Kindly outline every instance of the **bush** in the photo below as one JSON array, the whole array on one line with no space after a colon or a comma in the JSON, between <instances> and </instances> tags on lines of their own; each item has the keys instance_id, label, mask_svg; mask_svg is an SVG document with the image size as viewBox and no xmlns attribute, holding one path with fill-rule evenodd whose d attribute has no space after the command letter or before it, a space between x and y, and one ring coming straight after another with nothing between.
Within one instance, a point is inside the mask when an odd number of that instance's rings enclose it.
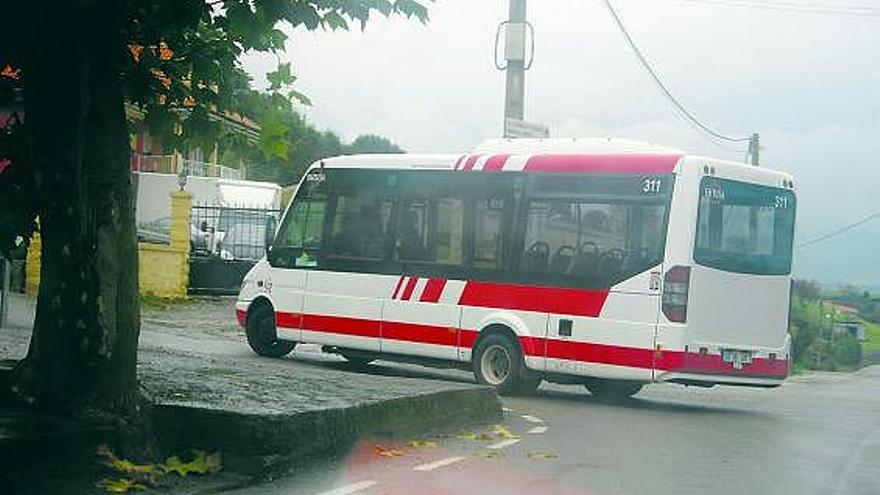
<instances>
[{"instance_id":1,"label":"bush","mask_svg":"<svg viewBox=\"0 0 880 495\"><path fill-rule=\"evenodd\" d=\"M861 360L861 346L856 337L849 333L845 333L836 336L832 345L833 355L835 363L839 366L857 366Z\"/></svg>"}]
</instances>

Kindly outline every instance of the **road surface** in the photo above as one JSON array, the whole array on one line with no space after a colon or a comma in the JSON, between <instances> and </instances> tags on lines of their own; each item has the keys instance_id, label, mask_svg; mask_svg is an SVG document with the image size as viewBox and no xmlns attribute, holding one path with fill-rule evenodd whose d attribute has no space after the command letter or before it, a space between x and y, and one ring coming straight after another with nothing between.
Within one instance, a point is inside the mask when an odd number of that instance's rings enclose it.
<instances>
[{"instance_id":1,"label":"road surface","mask_svg":"<svg viewBox=\"0 0 880 495\"><path fill-rule=\"evenodd\" d=\"M277 493L328 495L365 494L726 494L790 494L807 495L880 494L880 367L871 367L854 374L816 373L796 376L780 388L768 390L725 387L698 389L672 385L651 385L634 398L618 404L599 401L580 387L543 385L535 397L506 398L504 423L467 429L451 425L449 432L412 438L365 439L344 458L329 460L282 479L236 492L243 495ZM468 374L381 363L362 372L408 376L434 376L456 380L469 380ZM321 366L322 359L301 351L296 358Z\"/></svg>"}]
</instances>

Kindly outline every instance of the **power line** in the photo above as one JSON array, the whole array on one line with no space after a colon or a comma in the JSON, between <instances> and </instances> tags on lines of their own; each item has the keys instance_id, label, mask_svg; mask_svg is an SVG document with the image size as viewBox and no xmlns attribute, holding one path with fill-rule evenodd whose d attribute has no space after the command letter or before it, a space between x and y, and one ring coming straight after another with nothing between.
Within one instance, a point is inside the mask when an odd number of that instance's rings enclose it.
<instances>
[{"instance_id":1,"label":"power line","mask_svg":"<svg viewBox=\"0 0 880 495\"><path fill-rule=\"evenodd\" d=\"M680 2L756 9L811 14L844 16L868 18L880 18L880 12L872 7L859 5L836 5L820 3L778 2L759 2L752 0L676 0Z\"/></svg>"},{"instance_id":2,"label":"power line","mask_svg":"<svg viewBox=\"0 0 880 495\"><path fill-rule=\"evenodd\" d=\"M876 212L853 223L826 234L820 236L808 241L801 243L796 246L798 249L821 242L851 230L876 218L880 217L880 212Z\"/></svg>"},{"instance_id":3,"label":"power line","mask_svg":"<svg viewBox=\"0 0 880 495\"><path fill-rule=\"evenodd\" d=\"M710 128L699 120L679 102L671 92L661 80L627 31L616 11L609 0L603 0L613 19L627 42L642 65L646 70L662 92L666 96L685 119L702 131L720 140L731 142L746 142L751 139L748 137L733 137L719 133ZM720 147L720 143L712 142Z\"/></svg>"}]
</instances>

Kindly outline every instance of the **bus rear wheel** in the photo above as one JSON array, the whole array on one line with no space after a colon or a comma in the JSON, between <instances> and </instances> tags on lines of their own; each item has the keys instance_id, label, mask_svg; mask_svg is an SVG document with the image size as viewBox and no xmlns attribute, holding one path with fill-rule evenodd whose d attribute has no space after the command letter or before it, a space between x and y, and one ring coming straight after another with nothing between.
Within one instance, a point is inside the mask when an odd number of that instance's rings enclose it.
<instances>
[{"instance_id":1,"label":"bus rear wheel","mask_svg":"<svg viewBox=\"0 0 880 495\"><path fill-rule=\"evenodd\" d=\"M506 395L516 395L533 393L541 381L541 377L533 373L525 367L523 355L519 345L506 335L498 334L492 334L480 340L475 348L473 358L473 370L477 382L481 384L495 387L499 394Z\"/></svg>"},{"instance_id":2,"label":"bus rear wheel","mask_svg":"<svg viewBox=\"0 0 880 495\"><path fill-rule=\"evenodd\" d=\"M639 392L643 387L642 383L608 379L592 378L583 384L592 395L602 399L617 400L625 399L633 396Z\"/></svg>"},{"instance_id":3,"label":"bus rear wheel","mask_svg":"<svg viewBox=\"0 0 880 495\"><path fill-rule=\"evenodd\" d=\"M247 317L246 326L246 334L248 343L254 352L260 356L278 358L285 356L295 348L297 343L278 339L277 334L274 311L272 307L267 305L262 305L252 310Z\"/></svg>"}]
</instances>

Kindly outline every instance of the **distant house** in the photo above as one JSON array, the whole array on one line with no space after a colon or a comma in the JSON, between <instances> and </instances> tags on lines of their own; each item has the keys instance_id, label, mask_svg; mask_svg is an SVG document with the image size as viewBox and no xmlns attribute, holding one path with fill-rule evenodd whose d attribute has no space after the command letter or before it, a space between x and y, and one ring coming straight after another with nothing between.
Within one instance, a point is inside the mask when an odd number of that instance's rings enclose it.
<instances>
[{"instance_id":1,"label":"distant house","mask_svg":"<svg viewBox=\"0 0 880 495\"><path fill-rule=\"evenodd\" d=\"M822 306L835 312L839 314L854 316L859 316L859 310L855 308L830 301L822 301Z\"/></svg>"},{"instance_id":2,"label":"distant house","mask_svg":"<svg viewBox=\"0 0 880 495\"><path fill-rule=\"evenodd\" d=\"M860 321L835 321L833 325L833 330L834 334L839 334L848 333L852 335L860 341L866 341L867 337L864 323Z\"/></svg>"},{"instance_id":3,"label":"distant house","mask_svg":"<svg viewBox=\"0 0 880 495\"><path fill-rule=\"evenodd\" d=\"M130 134L131 151L131 171L136 172L151 172L171 174L177 174L182 171L190 176L216 177L230 179L245 179L247 166L240 160L234 164L220 164L220 156L219 143L215 142L212 148L207 150L197 147L191 147L182 151L166 147L160 137L151 135L144 119L144 113L134 105L126 104L126 115L133 128ZM209 112L209 119L218 123L226 130L240 135L253 142L259 139L260 128L257 123L243 116L229 112Z\"/></svg>"}]
</instances>

